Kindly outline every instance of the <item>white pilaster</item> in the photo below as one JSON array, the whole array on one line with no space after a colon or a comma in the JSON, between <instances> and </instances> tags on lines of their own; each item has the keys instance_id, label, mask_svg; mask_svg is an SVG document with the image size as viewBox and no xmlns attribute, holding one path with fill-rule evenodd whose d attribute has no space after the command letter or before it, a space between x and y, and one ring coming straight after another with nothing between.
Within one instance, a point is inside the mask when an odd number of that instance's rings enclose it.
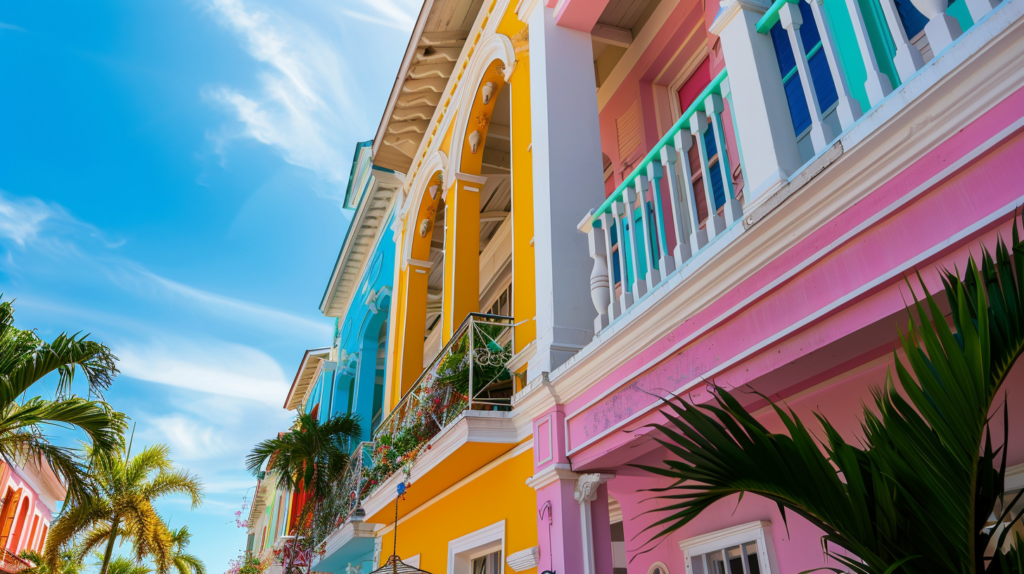
<instances>
[{"instance_id":1,"label":"white pilaster","mask_svg":"<svg viewBox=\"0 0 1024 574\"><path fill-rule=\"evenodd\" d=\"M762 195L781 187L802 164L800 157L774 48L769 35L757 33L756 23L771 5L767 0L726 0L710 31L720 37L728 71L738 140L746 143L744 157L745 197L748 205Z\"/></svg>"},{"instance_id":2,"label":"white pilaster","mask_svg":"<svg viewBox=\"0 0 1024 574\"><path fill-rule=\"evenodd\" d=\"M599 486L611 479L615 475L594 473L581 475L578 479L575 494L576 501L580 503L580 513L583 556L582 574L597 574L594 545L593 522L592 503L597 499Z\"/></svg>"},{"instance_id":3,"label":"white pilaster","mask_svg":"<svg viewBox=\"0 0 1024 574\"><path fill-rule=\"evenodd\" d=\"M596 207L605 200L593 52L590 34L555 25L553 8L546 7L542 1L519 8L519 16L530 25L530 80L536 273L536 302L537 353L528 364L528 379L532 380L555 369L590 341L593 335L593 311L586 295L590 290L591 263L585 236L565 222L566 214L579 213L581 206Z\"/></svg>"}]
</instances>

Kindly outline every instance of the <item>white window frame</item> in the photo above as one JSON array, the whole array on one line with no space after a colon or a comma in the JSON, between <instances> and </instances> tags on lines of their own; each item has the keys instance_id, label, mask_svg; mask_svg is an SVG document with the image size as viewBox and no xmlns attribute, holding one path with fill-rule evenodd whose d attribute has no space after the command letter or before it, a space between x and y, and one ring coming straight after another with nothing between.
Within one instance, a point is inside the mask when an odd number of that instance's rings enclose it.
<instances>
[{"instance_id":1,"label":"white window frame","mask_svg":"<svg viewBox=\"0 0 1024 574\"><path fill-rule=\"evenodd\" d=\"M505 521L503 520L479 530L456 539L449 542L448 547L447 574L472 574L472 560L500 550L503 562L507 556L505 549Z\"/></svg>"},{"instance_id":2,"label":"white window frame","mask_svg":"<svg viewBox=\"0 0 1024 574\"><path fill-rule=\"evenodd\" d=\"M697 556L750 542L756 542L758 549L758 561L762 574L775 574L779 572L776 562L771 534L771 523L767 521L755 521L684 540L679 543L679 547L684 553L687 574L694 574L690 556Z\"/></svg>"},{"instance_id":3,"label":"white window frame","mask_svg":"<svg viewBox=\"0 0 1024 574\"><path fill-rule=\"evenodd\" d=\"M651 564L648 569L648 574L654 574L655 569L660 569L663 574L669 574L669 570L667 566L662 562L658 561Z\"/></svg>"}]
</instances>

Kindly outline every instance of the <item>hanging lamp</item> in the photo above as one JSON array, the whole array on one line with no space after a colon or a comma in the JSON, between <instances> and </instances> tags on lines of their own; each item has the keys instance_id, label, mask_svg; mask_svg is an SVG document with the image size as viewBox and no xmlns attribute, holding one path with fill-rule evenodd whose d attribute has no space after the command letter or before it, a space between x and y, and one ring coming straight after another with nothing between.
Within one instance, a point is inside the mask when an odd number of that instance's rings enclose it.
<instances>
[{"instance_id":1,"label":"hanging lamp","mask_svg":"<svg viewBox=\"0 0 1024 574\"><path fill-rule=\"evenodd\" d=\"M402 562L397 553L398 517L398 503L400 499L404 499L407 485L403 482L398 484L395 505L395 514L393 546L393 550L392 554L382 566L369 574L430 574L430 573Z\"/></svg>"}]
</instances>

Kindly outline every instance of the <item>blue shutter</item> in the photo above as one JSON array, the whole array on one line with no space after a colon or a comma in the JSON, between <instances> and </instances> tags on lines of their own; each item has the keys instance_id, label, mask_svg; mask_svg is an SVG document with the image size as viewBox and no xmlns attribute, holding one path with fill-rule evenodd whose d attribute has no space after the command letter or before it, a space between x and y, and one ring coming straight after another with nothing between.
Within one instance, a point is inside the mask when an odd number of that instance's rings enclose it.
<instances>
[{"instance_id":1,"label":"blue shutter","mask_svg":"<svg viewBox=\"0 0 1024 574\"><path fill-rule=\"evenodd\" d=\"M784 86L795 133L799 135L810 126L810 118L807 104L800 81L799 74L795 69L795 58L790 43L787 32L782 26L780 22L776 22L770 31L780 69L781 74L784 79ZM786 76L792 72L792 74L787 80Z\"/></svg>"},{"instance_id":2,"label":"blue shutter","mask_svg":"<svg viewBox=\"0 0 1024 574\"><path fill-rule=\"evenodd\" d=\"M909 0L895 0L897 11L903 23L907 36L911 39L923 30L928 21L912 4Z\"/></svg>"},{"instance_id":3,"label":"blue shutter","mask_svg":"<svg viewBox=\"0 0 1024 574\"><path fill-rule=\"evenodd\" d=\"M784 79L784 86L795 133L799 135L811 126L811 122L809 107L804 94L799 73L795 69L795 58L787 32L778 21L770 31L781 73ZM803 21L799 31L805 49L812 54L808 61L812 82L818 97L820 108L824 111L828 109L837 101L838 95L824 51L818 47L821 41L812 10L804 0L798 3Z\"/></svg>"}]
</instances>

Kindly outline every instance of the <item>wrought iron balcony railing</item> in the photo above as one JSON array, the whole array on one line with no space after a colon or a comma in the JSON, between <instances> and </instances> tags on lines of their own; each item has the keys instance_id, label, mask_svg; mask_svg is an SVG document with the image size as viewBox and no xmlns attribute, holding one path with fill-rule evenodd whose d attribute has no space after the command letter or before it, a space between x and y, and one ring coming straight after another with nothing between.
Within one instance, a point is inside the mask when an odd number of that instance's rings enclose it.
<instances>
[{"instance_id":1,"label":"wrought iron balcony railing","mask_svg":"<svg viewBox=\"0 0 1024 574\"><path fill-rule=\"evenodd\" d=\"M360 493L366 495L394 473L415 460L425 444L467 410L511 410L511 397L520 389L519 379L505 367L513 355L512 334L514 321L512 317L472 313L468 317L394 408L375 430L373 443L362 443L361 448L370 450L369 465L362 461Z\"/></svg>"}]
</instances>

